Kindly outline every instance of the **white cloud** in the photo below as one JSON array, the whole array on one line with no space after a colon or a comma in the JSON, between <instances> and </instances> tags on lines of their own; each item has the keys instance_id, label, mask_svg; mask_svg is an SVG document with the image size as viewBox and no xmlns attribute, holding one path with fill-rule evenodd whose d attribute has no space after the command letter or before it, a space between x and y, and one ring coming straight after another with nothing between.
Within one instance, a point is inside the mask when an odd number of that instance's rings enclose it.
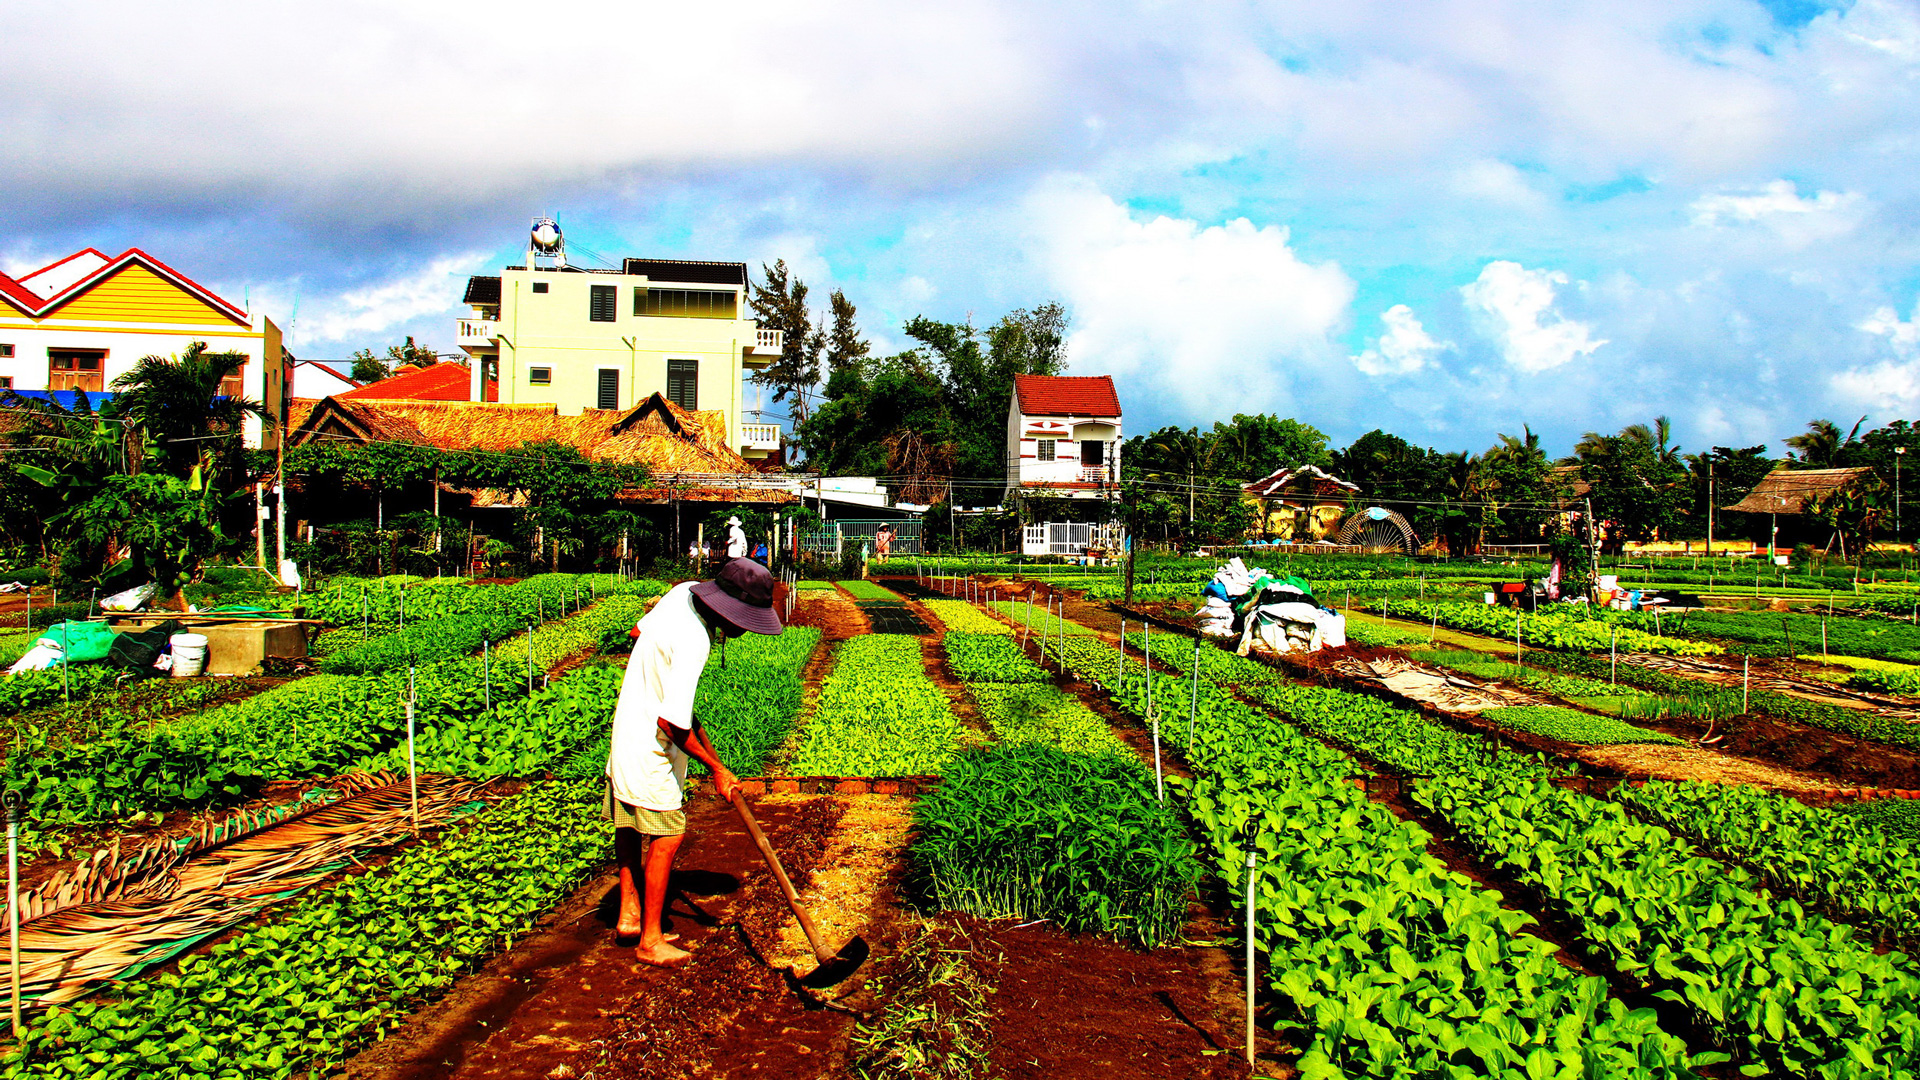
<instances>
[{"instance_id":1,"label":"white cloud","mask_svg":"<svg viewBox=\"0 0 1920 1080\"><path fill-rule=\"evenodd\" d=\"M1075 372L1117 374L1133 380L1127 394L1165 395L1183 411L1208 416L1286 407L1295 380L1335 378L1331 336L1344 322L1355 288L1336 263L1308 264L1291 249L1288 229L1236 219L1214 227L1163 215L1142 221L1086 180L1061 178L1044 183L1025 204L1036 247L1032 257L1069 307L1074 324L1068 351Z\"/></svg>"},{"instance_id":2,"label":"white cloud","mask_svg":"<svg viewBox=\"0 0 1920 1080\"><path fill-rule=\"evenodd\" d=\"M1453 347L1451 343L1438 341L1429 335L1411 309L1406 304L1396 304L1380 314L1380 318L1387 328L1376 340L1374 344L1352 360L1363 373L1373 376L1404 375L1421 370L1442 352Z\"/></svg>"},{"instance_id":3,"label":"white cloud","mask_svg":"<svg viewBox=\"0 0 1920 1080\"><path fill-rule=\"evenodd\" d=\"M1770 229L1795 248L1849 234L1861 223L1869 206L1859 192L1818 191L1812 198L1801 197L1794 182L1778 178L1756 192L1747 194L1718 193L1700 196L1690 206L1696 226L1721 227L1736 225L1757 225Z\"/></svg>"},{"instance_id":4,"label":"white cloud","mask_svg":"<svg viewBox=\"0 0 1920 1080\"><path fill-rule=\"evenodd\" d=\"M1500 346L1509 365L1524 373L1537 373L1562 366L1578 356L1590 355L1607 340L1593 338L1591 325L1565 318L1555 307L1555 286L1568 284L1568 278L1562 271L1528 270L1516 262L1499 260L1486 264L1476 281L1460 289L1465 301Z\"/></svg>"},{"instance_id":5,"label":"white cloud","mask_svg":"<svg viewBox=\"0 0 1920 1080\"><path fill-rule=\"evenodd\" d=\"M292 335L298 343L335 342L355 336L376 334L426 316L445 313L450 320L466 309L460 302L466 276L479 270L490 259L487 253L474 252L437 258L417 272L376 285L351 290L309 304L309 313L301 317Z\"/></svg>"},{"instance_id":6,"label":"white cloud","mask_svg":"<svg viewBox=\"0 0 1920 1080\"><path fill-rule=\"evenodd\" d=\"M1543 210L1546 204L1545 197L1531 185L1520 169L1505 161L1482 159L1473 162L1457 171L1453 178L1453 188L1463 196L1533 211Z\"/></svg>"},{"instance_id":7,"label":"white cloud","mask_svg":"<svg viewBox=\"0 0 1920 1080\"><path fill-rule=\"evenodd\" d=\"M1903 322L1892 307L1881 307L1857 326L1859 330L1885 339L1894 357L1871 364L1852 368L1832 376L1832 386L1836 393L1869 409L1908 412L1920 406L1920 304L1913 315Z\"/></svg>"}]
</instances>

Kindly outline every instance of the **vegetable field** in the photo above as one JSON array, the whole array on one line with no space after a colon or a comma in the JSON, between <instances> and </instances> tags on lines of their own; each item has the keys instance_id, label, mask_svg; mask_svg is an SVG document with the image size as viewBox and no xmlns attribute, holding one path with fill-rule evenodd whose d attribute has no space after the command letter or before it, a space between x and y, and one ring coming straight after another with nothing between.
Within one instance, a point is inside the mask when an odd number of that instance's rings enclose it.
<instances>
[{"instance_id":1,"label":"vegetable field","mask_svg":"<svg viewBox=\"0 0 1920 1080\"><path fill-rule=\"evenodd\" d=\"M457 1075L656 1076L1248 1076L1244 977L1252 977L1254 1075L1419 1078L1895 1077L1920 1075L1920 801L1828 777L1829 764L1749 739L1737 752L1810 784L1752 787L1661 763L1735 760L1713 733L1792 724L1863 756L1920 752L1920 722L1846 688L1901 689L1920 636L1888 616L1714 610L1678 615L1495 608L1475 601L1489 567L1338 557L1294 560L1325 600L1353 596L1347 651L1262 658L1182 631L1214 562L1151 563L1122 611L1113 574L1063 566L1016 602L915 577L797 581L783 635L735 637L711 652L693 707L832 945L861 937L873 954L820 1010L781 971L813 960L757 850L696 762L667 918L694 958L681 971L647 968L612 923L619 878L600 799L632 628L670 582L549 573L510 583L410 578L332 579L307 594L316 662L294 674L234 681L21 677L0 690L4 783L26 796L21 846L32 873L80 857L113 905L181 902L163 889L113 887L144 844L269 849L277 826L296 844L310 791L348 773L459 778L448 816L327 866L204 941L190 930L76 1001L27 1003L25 1038L0 1049L0 1077L237 1078L368 1075L427 1046ZM1480 696L1475 707L1427 706L1353 673L1399 657ZM74 909L81 936L112 933L112 907ZM1804 694L1780 672L1824 673Z\"/></svg>"}]
</instances>

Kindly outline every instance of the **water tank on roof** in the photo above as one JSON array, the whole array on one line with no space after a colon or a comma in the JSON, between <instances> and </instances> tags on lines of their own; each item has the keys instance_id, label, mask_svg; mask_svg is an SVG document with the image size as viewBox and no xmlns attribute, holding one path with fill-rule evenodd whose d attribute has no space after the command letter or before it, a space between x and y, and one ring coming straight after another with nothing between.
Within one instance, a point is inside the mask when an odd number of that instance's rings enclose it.
<instances>
[{"instance_id":1,"label":"water tank on roof","mask_svg":"<svg viewBox=\"0 0 1920 1080\"><path fill-rule=\"evenodd\" d=\"M531 228L531 243L534 248L544 254L554 253L561 248L562 234L557 222L553 218L544 217L535 220Z\"/></svg>"}]
</instances>

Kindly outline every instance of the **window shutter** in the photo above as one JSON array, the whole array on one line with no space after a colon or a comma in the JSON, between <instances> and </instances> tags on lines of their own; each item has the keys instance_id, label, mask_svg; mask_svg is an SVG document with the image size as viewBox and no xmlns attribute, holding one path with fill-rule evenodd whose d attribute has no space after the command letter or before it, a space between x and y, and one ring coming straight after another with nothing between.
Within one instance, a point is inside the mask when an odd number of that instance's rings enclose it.
<instances>
[{"instance_id":1,"label":"window shutter","mask_svg":"<svg viewBox=\"0 0 1920 1080\"><path fill-rule=\"evenodd\" d=\"M603 322L614 322L616 317L615 311L617 290L616 286L593 285L590 289L590 321Z\"/></svg>"},{"instance_id":2,"label":"window shutter","mask_svg":"<svg viewBox=\"0 0 1920 1080\"><path fill-rule=\"evenodd\" d=\"M619 408L619 373L617 369L604 369L598 369L597 408L604 410L613 410Z\"/></svg>"},{"instance_id":3,"label":"window shutter","mask_svg":"<svg viewBox=\"0 0 1920 1080\"><path fill-rule=\"evenodd\" d=\"M684 409L698 410L697 393L698 361L689 359L669 359L666 397Z\"/></svg>"}]
</instances>

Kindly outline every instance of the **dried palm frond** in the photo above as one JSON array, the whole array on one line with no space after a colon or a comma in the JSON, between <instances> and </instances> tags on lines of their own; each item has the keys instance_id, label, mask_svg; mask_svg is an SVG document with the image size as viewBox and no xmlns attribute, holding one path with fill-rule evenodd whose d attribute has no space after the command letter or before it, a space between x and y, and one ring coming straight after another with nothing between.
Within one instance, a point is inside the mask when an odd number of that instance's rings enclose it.
<instances>
[{"instance_id":1,"label":"dried palm frond","mask_svg":"<svg viewBox=\"0 0 1920 1080\"><path fill-rule=\"evenodd\" d=\"M283 897L321 881L355 850L391 844L409 835L414 827L406 778L386 774L349 774L325 785L338 797L236 813L183 840L158 840L123 855L118 843L20 897L22 1005L39 1006L70 1000L175 946L230 927ZM480 796L481 783L430 774L419 778L420 823L436 824Z\"/></svg>"}]
</instances>

